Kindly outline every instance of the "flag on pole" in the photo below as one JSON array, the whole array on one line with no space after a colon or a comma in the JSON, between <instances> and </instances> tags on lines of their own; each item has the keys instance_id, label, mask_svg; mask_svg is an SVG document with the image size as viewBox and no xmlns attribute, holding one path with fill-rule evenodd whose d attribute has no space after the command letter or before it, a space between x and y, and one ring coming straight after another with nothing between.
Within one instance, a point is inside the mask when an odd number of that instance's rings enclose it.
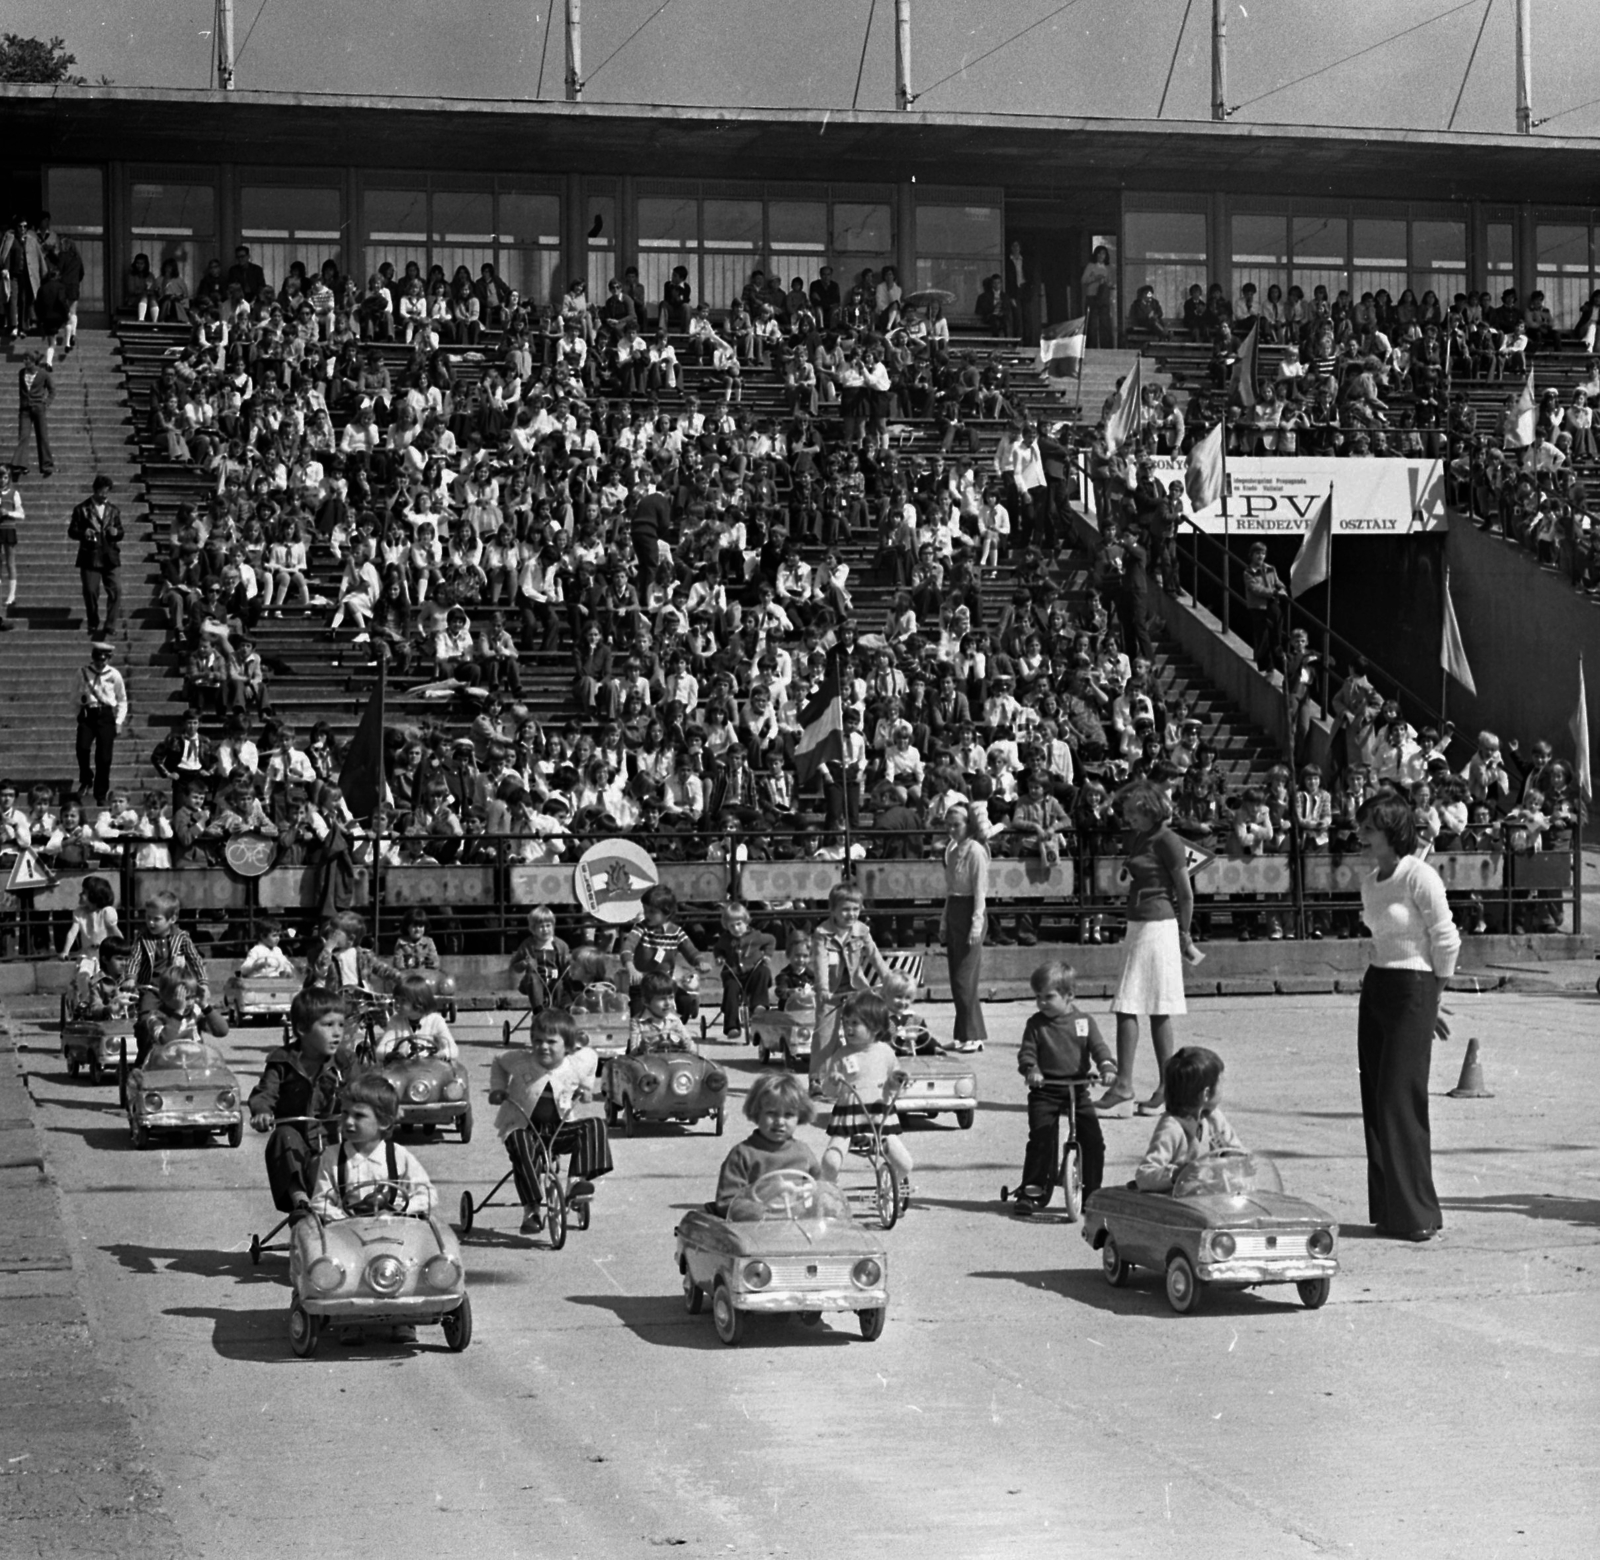
<instances>
[{"instance_id":1,"label":"flag on pole","mask_svg":"<svg viewBox=\"0 0 1600 1560\"><path fill-rule=\"evenodd\" d=\"M1329 578L1331 570L1331 543L1333 524L1333 496L1331 488L1304 534L1300 547L1291 566L1289 584L1290 596L1296 598Z\"/></svg>"},{"instance_id":2,"label":"flag on pole","mask_svg":"<svg viewBox=\"0 0 1600 1560\"><path fill-rule=\"evenodd\" d=\"M1575 741L1576 759L1575 770L1580 794L1586 799L1593 800L1591 753L1584 669L1581 653L1578 664L1578 698L1575 712L1569 726Z\"/></svg>"},{"instance_id":3,"label":"flag on pole","mask_svg":"<svg viewBox=\"0 0 1600 1560\"><path fill-rule=\"evenodd\" d=\"M357 729L346 751L339 775L339 787L352 814L359 819L368 819L388 797L384 764L384 744L386 659L380 659L378 683L368 702Z\"/></svg>"},{"instance_id":4,"label":"flag on pole","mask_svg":"<svg viewBox=\"0 0 1600 1560\"><path fill-rule=\"evenodd\" d=\"M1230 378L1229 395L1230 404L1240 404L1247 407L1254 407L1257 400L1257 356L1259 321L1257 316L1240 344Z\"/></svg>"},{"instance_id":5,"label":"flag on pole","mask_svg":"<svg viewBox=\"0 0 1600 1560\"><path fill-rule=\"evenodd\" d=\"M1444 670L1471 694L1476 695L1476 688L1464 647L1450 589L1448 567L1444 574L1443 597L1443 625L1440 658L1440 663Z\"/></svg>"},{"instance_id":6,"label":"flag on pole","mask_svg":"<svg viewBox=\"0 0 1600 1560\"><path fill-rule=\"evenodd\" d=\"M1108 451L1113 454L1124 445L1130 442L1138 428L1142 388L1141 384L1140 359L1135 358L1132 370L1124 379L1115 396L1113 404L1107 417L1106 439Z\"/></svg>"},{"instance_id":7,"label":"flag on pole","mask_svg":"<svg viewBox=\"0 0 1600 1560\"><path fill-rule=\"evenodd\" d=\"M1197 512L1214 507L1222 499L1224 483L1224 458L1223 451L1224 423L1219 422L1190 450L1185 477L1185 486L1192 508Z\"/></svg>"},{"instance_id":8,"label":"flag on pole","mask_svg":"<svg viewBox=\"0 0 1600 1560\"><path fill-rule=\"evenodd\" d=\"M844 756L843 708L840 675L837 657L830 653L822 682L805 703L800 715L802 732L793 754L797 788L807 786L825 762L842 763Z\"/></svg>"},{"instance_id":9,"label":"flag on pole","mask_svg":"<svg viewBox=\"0 0 1600 1560\"><path fill-rule=\"evenodd\" d=\"M1041 334L1039 350L1041 371L1052 378L1073 378L1081 380L1086 343L1086 317L1080 317L1061 324L1048 326Z\"/></svg>"},{"instance_id":10,"label":"flag on pole","mask_svg":"<svg viewBox=\"0 0 1600 1560\"><path fill-rule=\"evenodd\" d=\"M1528 448L1534 444L1536 427L1536 405L1534 393L1534 375L1530 368L1524 386L1515 401L1505 433L1505 442L1508 446Z\"/></svg>"}]
</instances>

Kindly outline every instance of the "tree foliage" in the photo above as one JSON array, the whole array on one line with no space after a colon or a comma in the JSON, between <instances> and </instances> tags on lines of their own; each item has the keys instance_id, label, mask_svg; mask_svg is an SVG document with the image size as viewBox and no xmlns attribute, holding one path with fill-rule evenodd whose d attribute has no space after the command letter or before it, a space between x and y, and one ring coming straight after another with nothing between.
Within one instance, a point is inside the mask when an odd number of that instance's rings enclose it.
<instances>
[{"instance_id":1,"label":"tree foliage","mask_svg":"<svg viewBox=\"0 0 1600 1560\"><path fill-rule=\"evenodd\" d=\"M11 33L0 35L0 82L85 85L86 77L71 73L71 67L77 63L75 56L66 52L64 40L54 36L48 42Z\"/></svg>"}]
</instances>

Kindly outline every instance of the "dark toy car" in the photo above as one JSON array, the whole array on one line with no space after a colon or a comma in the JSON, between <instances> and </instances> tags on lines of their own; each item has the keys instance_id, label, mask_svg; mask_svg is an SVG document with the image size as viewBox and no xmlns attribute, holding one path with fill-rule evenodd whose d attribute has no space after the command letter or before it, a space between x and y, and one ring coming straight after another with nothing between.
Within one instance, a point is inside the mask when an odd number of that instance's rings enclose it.
<instances>
[{"instance_id":1,"label":"dark toy car","mask_svg":"<svg viewBox=\"0 0 1600 1560\"><path fill-rule=\"evenodd\" d=\"M708 1116L714 1118L716 1136L724 1132L727 1085L727 1073L707 1059L690 1052L673 1051L636 1053L614 1057L606 1067L603 1084L608 1125L620 1124L624 1135L632 1137L639 1123L677 1120L692 1123Z\"/></svg>"},{"instance_id":2,"label":"dark toy car","mask_svg":"<svg viewBox=\"0 0 1600 1560\"><path fill-rule=\"evenodd\" d=\"M399 1127L455 1127L463 1144L470 1141L473 1129L473 1115L467 1075L461 1063L413 1046L409 1040L402 1040L397 1047L369 1066L374 1067L393 1084L400 1101Z\"/></svg>"}]
</instances>

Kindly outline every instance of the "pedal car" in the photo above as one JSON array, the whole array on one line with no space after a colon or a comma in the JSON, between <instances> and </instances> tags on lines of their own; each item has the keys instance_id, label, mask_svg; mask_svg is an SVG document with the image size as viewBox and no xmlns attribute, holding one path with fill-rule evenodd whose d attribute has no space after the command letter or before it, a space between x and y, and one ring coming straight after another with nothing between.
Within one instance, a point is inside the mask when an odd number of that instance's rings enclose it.
<instances>
[{"instance_id":1,"label":"pedal car","mask_svg":"<svg viewBox=\"0 0 1600 1560\"><path fill-rule=\"evenodd\" d=\"M1305 1307L1316 1310L1326 1302L1337 1267L1338 1225L1324 1210L1284 1193L1276 1165L1263 1155L1234 1153L1199 1160L1181 1170L1170 1193L1150 1193L1131 1188L1100 1189L1086 1200L1083 1236L1100 1253L1105 1277L1114 1288L1123 1286L1136 1266L1164 1272L1167 1301L1178 1314L1193 1314L1211 1290L1293 1282Z\"/></svg>"},{"instance_id":2,"label":"pedal car","mask_svg":"<svg viewBox=\"0 0 1600 1560\"><path fill-rule=\"evenodd\" d=\"M222 1008L230 1026L261 1020L287 1019L291 1003L304 984L298 977L242 977L235 975L226 982L223 989Z\"/></svg>"},{"instance_id":3,"label":"pedal car","mask_svg":"<svg viewBox=\"0 0 1600 1560\"><path fill-rule=\"evenodd\" d=\"M472 1333L472 1316L459 1245L449 1227L437 1216L418 1218L388 1213L324 1222L311 1214L291 1226L289 1335L292 1352L304 1359L314 1354L322 1332L330 1326L441 1325L448 1348L457 1353L468 1347Z\"/></svg>"},{"instance_id":4,"label":"pedal car","mask_svg":"<svg viewBox=\"0 0 1600 1560\"><path fill-rule=\"evenodd\" d=\"M239 1082L214 1046L195 1041L183 1040L152 1048L141 1066L127 1067L127 1050L123 1051L122 1093L134 1148L148 1148L153 1133L181 1132L226 1133L230 1148L242 1144L245 1116Z\"/></svg>"},{"instance_id":5,"label":"pedal car","mask_svg":"<svg viewBox=\"0 0 1600 1560\"><path fill-rule=\"evenodd\" d=\"M587 986L568 1010L584 1033L584 1039L604 1064L626 1052L630 1026L628 995L609 982L596 982Z\"/></svg>"},{"instance_id":6,"label":"pedal car","mask_svg":"<svg viewBox=\"0 0 1600 1560\"><path fill-rule=\"evenodd\" d=\"M708 1116L714 1117L716 1136L724 1132L727 1074L713 1062L689 1052L648 1052L614 1057L604 1071L603 1086L608 1126L620 1124L625 1136L633 1136L640 1122L683 1121L690 1124Z\"/></svg>"},{"instance_id":7,"label":"pedal car","mask_svg":"<svg viewBox=\"0 0 1600 1560\"><path fill-rule=\"evenodd\" d=\"M752 1010L748 1030L752 1042L757 1047L760 1062L764 1065L775 1056L792 1070L800 1070L808 1066L814 1036L815 1005L808 997L792 998L784 1008L765 1008Z\"/></svg>"},{"instance_id":8,"label":"pedal car","mask_svg":"<svg viewBox=\"0 0 1600 1560\"><path fill-rule=\"evenodd\" d=\"M686 1307L691 1315L700 1313L709 1294L714 1326L723 1343L734 1345L742 1339L746 1312L795 1312L812 1324L825 1312L856 1312L864 1339L875 1342L885 1328L888 1298L888 1259L883 1244L855 1221L839 1188L796 1171L781 1171L763 1177L731 1203L726 1218L699 1209L686 1213L675 1229L676 1253Z\"/></svg>"},{"instance_id":9,"label":"pedal car","mask_svg":"<svg viewBox=\"0 0 1600 1560\"><path fill-rule=\"evenodd\" d=\"M394 1086L400 1102L399 1127L426 1127L455 1126L463 1143L470 1142L474 1126L467 1074L461 1063L436 1055L424 1045L419 1047L411 1039L405 1039L379 1061L367 1061L366 1068L375 1067Z\"/></svg>"},{"instance_id":10,"label":"pedal car","mask_svg":"<svg viewBox=\"0 0 1600 1560\"><path fill-rule=\"evenodd\" d=\"M124 1047L135 1049L134 1028L137 995L131 992L115 992L108 1011L102 1010L104 1017L89 1017L91 1010L76 993L69 991L62 996L61 1051L69 1076L76 1077L82 1067L87 1069L91 1084L100 1084L107 1075L117 1073Z\"/></svg>"},{"instance_id":11,"label":"pedal car","mask_svg":"<svg viewBox=\"0 0 1600 1560\"><path fill-rule=\"evenodd\" d=\"M931 1118L943 1113L953 1113L960 1130L970 1129L975 1122L977 1085L974 1069L963 1059L945 1054L936 1046L914 1052L902 1052L898 1067L907 1079L899 1094L896 1107L902 1118L918 1114Z\"/></svg>"}]
</instances>

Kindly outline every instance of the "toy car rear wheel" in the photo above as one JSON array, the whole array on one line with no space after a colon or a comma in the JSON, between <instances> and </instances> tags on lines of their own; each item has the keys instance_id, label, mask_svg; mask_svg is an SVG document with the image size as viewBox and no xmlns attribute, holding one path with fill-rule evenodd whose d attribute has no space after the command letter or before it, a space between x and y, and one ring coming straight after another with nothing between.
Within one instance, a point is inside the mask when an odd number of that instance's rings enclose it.
<instances>
[{"instance_id":1,"label":"toy car rear wheel","mask_svg":"<svg viewBox=\"0 0 1600 1560\"><path fill-rule=\"evenodd\" d=\"M1128 1263L1121 1255L1115 1240L1108 1232L1100 1249L1103 1273L1109 1285L1116 1288L1124 1287L1128 1282L1132 1269L1132 1264Z\"/></svg>"},{"instance_id":2,"label":"toy car rear wheel","mask_svg":"<svg viewBox=\"0 0 1600 1560\"><path fill-rule=\"evenodd\" d=\"M457 1124L460 1140L464 1144L469 1143L471 1139L473 1130L473 1115L470 1107L458 1117Z\"/></svg>"},{"instance_id":3,"label":"toy car rear wheel","mask_svg":"<svg viewBox=\"0 0 1600 1560\"><path fill-rule=\"evenodd\" d=\"M742 1340L745 1329L744 1315L735 1307L730 1290L725 1282L719 1281L715 1286L712 1297L712 1319L718 1337L726 1346L737 1346Z\"/></svg>"},{"instance_id":4,"label":"toy car rear wheel","mask_svg":"<svg viewBox=\"0 0 1600 1560\"><path fill-rule=\"evenodd\" d=\"M1300 1300L1307 1309L1314 1310L1321 1308L1328 1300L1331 1289L1331 1278L1327 1276L1297 1281L1296 1286Z\"/></svg>"},{"instance_id":5,"label":"toy car rear wheel","mask_svg":"<svg viewBox=\"0 0 1600 1560\"><path fill-rule=\"evenodd\" d=\"M637 1135L638 1120L630 1100L623 1100L620 1109L620 1117L623 1135L628 1138L633 1138Z\"/></svg>"},{"instance_id":6,"label":"toy car rear wheel","mask_svg":"<svg viewBox=\"0 0 1600 1560\"><path fill-rule=\"evenodd\" d=\"M1188 1257L1179 1251L1169 1258L1166 1269L1166 1294L1170 1307L1179 1315L1190 1315L1199 1310L1204 1301L1206 1286L1197 1276Z\"/></svg>"},{"instance_id":7,"label":"toy car rear wheel","mask_svg":"<svg viewBox=\"0 0 1600 1560\"><path fill-rule=\"evenodd\" d=\"M886 1230L892 1229L899 1219L902 1210L899 1180L892 1165L885 1158L876 1162L874 1191L876 1208L880 1224Z\"/></svg>"},{"instance_id":8,"label":"toy car rear wheel","mask_svg":"<svg viewBox=\"0 0 1600 1560\"><path fill-rule=\"evenodd\" d=\"M725 1107L719 1106L714 1114L714 1127L715 1135L719 1137L724 1136L725 1124Z\"/></svg>"},{"instance_id":9,"label":"toy car rear wheel","mask_svg":"<svg viewBox=\"0 0 1600 1560\"><path fill-rule=\"evenodd\" d=\"M962 1130L970 1130L975 1122L975 1109L958 1110L954 1113L957 1126Z\"/></svg>"},{"instance_id":10,"label":"toy car rear wheel","mask_svg":"<svg viewBox=\"0 0 1600 1560\"><path fill-rule=\"evenodd\" d=\"M227 1129L227 1142L229 1147L236 1148L242 1146L244 1133L243 1121L238 1121Z\"/></svg>"},{"instance_id":11,"label":"toy car rear wheel","mask_svg":"<svg viewBox=\"0 0 1600 1560\"><path fill-rule=\"evenodd\" d=\"M1065 1216L1068 1223L1076 1223L1082 1216L1084 1195L1082 1176L1081 1153L1079 1146L1074 1143L1069 1145L1064 1157L1061 1176L1061 1182L1065 1204Z\"/></svg>"},{"instance_id":12,"label":"toy car rear wheel","mask_svg":"<svg viewBox=\"0 0 1600 1560\"><path fill-rule=\"evenodd\" d=\"M463 1352L470 1344L473 1329L470 1297L464 1295L459 1305L441 1318L441 1326L447 1346L451 1352Z\"/></svg>"},{"instance_id":13,"label":"toy car rear wheel","mask_svg":"<svg viewBox=\"0 0 1600 1560\"><path fill-rule=\"evenodd\" d=\"M80 1059L75 1055L69 1054L66 1059L66 1065L68 1076L74 1078L77 1076L80 1070Z\"/></svg>"},{"instance_id":14,"label":"toy car rear wheel","mask_svg":"<svg viewBox=\"0 0 1600 1560\"><path fill-rule=\"evenodd\" d=\"M470 1191L464 1191L460 1198L458 1228L461 1235L465 1236L472 1230L474 1217L474 1202Z\"/></svg>"},{"instance_id":15,"label":"toy car rear wheel","mask_svg":"<svg viewBox=\"0 0 1600 1560\"><path fill-rule=\"evenodd\" d=\"M545 1206L545 1224L551 1250L560 1250L565 1244L568 1231L568 1209L566 1199L559 1180L552 1174L543 1179L542 1190Z\"/></svg>"},{"instance_id":16,"label":"toy car rear wheel","mask_svg":"<svg viewBox=\"0 0 1600 1560\"><path fill-rule=\"evenodd\" d=\"M88 1079L91 1085L99 1086L103 1081L104 1069L98 1056L91 1056L87 1062Z\"/></svg>"},{"instance_id":17,"label":"toy car rear wheel","mask_svg":"<svg viewBox=\"0 0 1600 1560\"><path fill-rule=\"evenodd\" d=\"M137 1150L144 1150L148 1148L151 1140L149 1130L143 1123L136 1120L130 1119L130 1135L133 1148Z\"/></svg>"},{"instance_id":18,"label":"toy car rear wheel","mask_svg":"<svg viewBox=\"0 0 1600 1560\"><path fill-rule=\"evenodd\" d=\"M876 1341L882 1335L887 1319L887 1307L875 1307L857 1312L858 1320L863 1339L868 1342Z\"/></svg>"},{"instance_id":19,"label":"toy car rear wheel","mask_svg":"<svg viewBox=\"0 0 1600 1560\"><path fill-rule=\"evenodd\" d=\"M682 1278L682 1289L686 1311L691 1315L700 1315L704 1309L705 1295L701 1287L686 1270Z\"/></svg>"},{"instance_id":20,"label":"toy car rear wheel","mask_svg":"<svg viewBox=\"0 0 1600 1560\"><path fill-rule=\"evenodd\" d=\"M299 1358L310 1358L315 1354L320 1334L319 1319L305 1310L298 1296L291 1300L289 1314L289 1336L292 1352Z\"/></svg>"}]
</instances>

